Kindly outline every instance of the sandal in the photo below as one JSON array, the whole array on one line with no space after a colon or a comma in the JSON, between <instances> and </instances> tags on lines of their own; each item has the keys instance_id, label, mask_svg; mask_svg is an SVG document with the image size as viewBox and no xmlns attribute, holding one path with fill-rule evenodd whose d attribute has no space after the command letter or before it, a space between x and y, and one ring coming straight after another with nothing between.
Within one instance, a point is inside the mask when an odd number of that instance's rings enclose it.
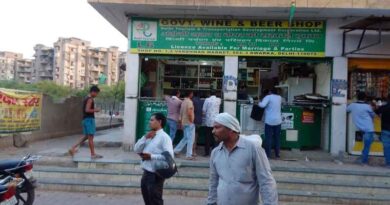
<instances>
[{"instance_id":1,"label":"sandal","mask_svg":"<svg viewBox=\"0 0 390 205\"><path fill-rule=\"evenodd\" d=\"M72 149L69 149L68 152L71 157L74 157L75 153L76 152Z\"/></svg>"},{"instance_id":2,"label":"sandal","mask_svg":"<svg viewBox=\"0 0 390 205\"><path fill-rule=\"evenodd\" d=\"M193 161L197 159L194 157L187 157L184 159L188 160L192 160Z\"/></svg>"},{"instance_id":3,"label":"sandal","mask_svg":"<svg viewBox=\"0 0 390 205\"><path fill-rule=\"evenodd\" d=\"M100 159L104 157L102 155L94 154L96 155L92 155L91 158L92 159Z\"/></svg>"}]
</instances>

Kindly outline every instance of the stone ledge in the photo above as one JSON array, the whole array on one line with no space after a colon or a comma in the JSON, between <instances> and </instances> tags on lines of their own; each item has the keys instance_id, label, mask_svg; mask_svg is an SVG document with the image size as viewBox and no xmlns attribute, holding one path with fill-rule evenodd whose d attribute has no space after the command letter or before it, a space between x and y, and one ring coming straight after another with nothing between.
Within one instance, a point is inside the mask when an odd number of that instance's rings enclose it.
<instances>
[{"instance_id":1,"label":"stone ledge","mask_svg":"<svg viewBox=\"0 0 390 205\"><path fill-rule=\"evenodd\" d=\"M206 7L208 6L231 7L250 7L254 8L258 7L289 8L291 0L206 0L140 0L88 0L89 3L94 4L106 4L110 3L123 4L148 5L154 5L177 6L202 6ZM345 8L370 9L385 9L390 8L390 3L386 0L321 0L296 0L297 8Z\"/></svg>"}]
</instances>

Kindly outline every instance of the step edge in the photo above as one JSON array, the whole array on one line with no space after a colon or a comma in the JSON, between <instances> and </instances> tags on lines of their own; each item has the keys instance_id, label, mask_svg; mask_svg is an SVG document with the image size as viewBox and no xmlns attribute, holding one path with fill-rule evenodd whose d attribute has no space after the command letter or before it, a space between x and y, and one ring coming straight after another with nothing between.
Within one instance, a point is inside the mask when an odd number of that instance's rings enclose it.
<instances>
[{"instance_id":1,"label":"step edge","mask_svg":"<svg viewBox=\"0 0 390 205\"><path fill-rule=\"evenodd\" d=\"M368 184L360 184L356 182L348 180L327 181L323 180L312 179L298 178L277 178L277 183L289 183L308 184L317 185L340 186L348 186L370 188L379 188L390 189L390 184L381 184L373 182ZM138 176L142 175L142 171L137 172L119 171L112 170L108 169L91 169L69 168L64 168L60 167L56 168L51 167L47 169L39 167L34 169L35 172L59 173L87 174L108 175L114 175L119 176L123 175L134 176ZM199 178L203 179L207 179L210 177L207 175L197 174L193 173L179 174L174 176L180 178L188 178L195 179Z\"/></svg>"},{"instance_id":2,"label":"step edge","mask_svg":"<svg viewBox=\"0 0 390 205\"><path fill-rule=\"evenodd\" d=\"M368 171L360 170L362 171L350 170L337 170L317 168L299 167L291 167L271 166L272 171L287 172L285 171L292 172L312 173L317 174L328 174L347 175L368 176L387 177L390 175L390 171L379 172L373 171ZM91 161L90 159L86 159L80 160L74 159L73 161L76 163L84 163L107 164L133 164L140 165L140 160L115 160L103 161L99 160L95 161ZM177 167L189 167L202 168L209 169L209 163L198 162L200 163L195 162L177 161Z\"/></svg>"},{"instance_id":3,"label":"step edge","mask_svg":"<svg viewBox=\"0 0 390 205\"><path fill-rule=\"evenodd\" d=\"M348 199L368 200L377 201L390 201L390 196L382 194L375 194L377 195L369 194L359 194L347 193L327 192L323 192L303 191L279 189L278 192L279 195L311 197L329 198ZM140 188L140 185L128 184L129 185L119 184L107 184L85 183L75 182L60 180L45 180L38 182L46 185L60 185L81 186L104 187L130 188ZM172 190L178 189L182 189L192 191L203 191L207 192L208 188L192 186L191 187L181 186L177 186L165 185L164 188Z\"/></svg>"}]
</instances>

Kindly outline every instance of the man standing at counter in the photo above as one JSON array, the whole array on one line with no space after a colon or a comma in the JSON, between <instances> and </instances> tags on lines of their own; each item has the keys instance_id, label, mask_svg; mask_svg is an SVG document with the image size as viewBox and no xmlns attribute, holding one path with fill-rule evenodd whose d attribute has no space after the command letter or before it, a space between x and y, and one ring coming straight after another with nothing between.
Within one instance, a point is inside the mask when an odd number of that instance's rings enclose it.
<instances>
[{"instance_id":1,"label":"man standing at counter","mask_svg":"<svg viewBox=\"0 0 390 205\"><path fill-rule=\"evenodd\" d=\"M172 96L165 96L165 100L167 103L168 111L167 122L170 129L170 137L173 143L174 141L178 126L180 111L180 109L182 102L179 98L180 96L180 92L179 90L175 90L174 92L173 90Z\"/></svg>"},{"instance_id":2,"label":"man standing at counter","mask_svg":"<svg viewBox=\"0 0 390 205\"><path fill-rule=\"evenodd\" d=\"M276 89L271 90L273 91L268 91L267 94L259 104L260 108L265 108L265 150L268 158L272 158L271 157L272 144L274 143L275 149L275 154L276 158L280 158L280 145L281 125L282 121L281 114L281 110L282 100L281 96L277 94Z\"/></svg>"},{"instance_id":3,"label":"man standing at counter","mask_svg":"<svg viewBox=\"0 0 390 205\"><path fill-rule=\"evenodd\" d=\"M210 93L210 97L208 97L203 105L203 114L205 118L204 123L206 127L205 128L205 156L208 156L210 153L210 145L212 149L215 147L215 140L212 132L214 124L215 117L219 114L221 102L220 98L216 97L216 93L213 89Z\"/></svg>"},{"instance_id":4,"label":"man standing at counter","mask_svg":"<svg viewBox=\"0 0 390 205\"><path fill-rule=\"evenodd\" d=\"M203 119L202 113L202 109L204 102L200 97L199 91L195 91L192 100L194 106L194 110L195 116L194 123L196 127L195 132L195 139L193 145L193 156L195 157L197 156L196 152L197 146L197 140L199 137L200 132L201 130Z\"/></svg>"},{"instance_id":5,"label":"man standing at counter","mask_svg":"<svg viewBox=\"0 0 390 205\"><path fill-rule=\"evenodd\" d=\"M381 116L381 140L383 144L385 161L385 166L388 168L390 168L390 93L387 98L387 104L378 108L375 112L379 115Z\"/></svg>"},{"instance_id":6,"label":"man standing at counter","mask_svg":"<svg viewBox=\"0 0 390 205\"><path fill-rule=\"evenodd\" d=\"M174 150L175 154L178 154L182 151L185 146L187 146L186 157L186 159L190 160L194 160L195 159L192 154L193 146L195 135L195 127L194 120L195 116L194 111L194 106L192 101L193 93L192 91L187 91L185 98L181 106L179 120L183 128L184 134L183 138Z\"/></svg>"},{"instance_id":7,"label":"man standing at counter","mask_svg":"<svg viewBox=\"0 0 390 205\"><path fill-rule=\"evenodd\" d=\"M354 103L351 103L347 108L347 112L350 112L352 116L352 120L355 125L357 129L363 132L363 137L364 147L362 151L362 155L361 160L362 165L368 165L368 161L370 149L371 145L374 140L374 130L373 119L375 115L371 106L365 102L366 98L366 97L365 93L361 92L359 92L357 97L358 101Z\"/></svg>"}]
</instances>

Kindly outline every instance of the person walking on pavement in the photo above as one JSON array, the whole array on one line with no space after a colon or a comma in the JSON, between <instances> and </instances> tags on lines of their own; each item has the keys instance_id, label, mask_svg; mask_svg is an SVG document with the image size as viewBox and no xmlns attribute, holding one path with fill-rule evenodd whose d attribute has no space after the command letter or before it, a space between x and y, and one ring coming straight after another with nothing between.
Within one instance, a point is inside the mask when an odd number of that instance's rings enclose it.
<instances>
[{"instance_id":1,"label":"person walking on pavement","mask_svg":"<svg viewBox=\"0 0 390 205\"><path fill-rule=\"evenodd\" d=\"M179 121L181 122L181 126L183 127L184 134L183 138L179 143L174 150L175 154L177 154L177 155L182 151L185 146L187 146L186 157L187 160L192 160L196 159L192 156L193 145L195 136L194 114L194 106L192 101L193 93L192 91L187 91L185 98L181 106L180 113Z\"/></svg>"},{"instance_id":2,"label":"person walking on pavement","mask_svg":"<svg viewBox=\"0 0 390 205\"><path fill-rule=\"evenodd\" d=\"M96 159L104 157L103 156L96 154L95 151L94 143L93 141L96 130L95 117L95 113L100 111L100 109L96 108L95 107L94 98L96 98L101 90L96 86L93 86L90 88L90 92L88 96L84 99L83 104L82 113L83 111L83 119L82 123L83 131L84 136L69 150L69 153L72 157L77 151L79 146L87 140L88 139L91 156L92 159Z\"/></svg>"},{"instance_id":3,"label":"person walking on pavement","mask_svg":"<svg viewBox=\"0 0 390 205\"><path fill-rule=\"evenodd\" d=\"M361 164L364 165L368 165L368 161L370 149L371 145L374 140L374 130L373 119L375 115L375 114L371 106L365 102L366 98L366 96L364 92L359 92L357 98L358 96L358 101L351 104L347 106L347 112L352 114L352 120L356 127L359 131L363 132L363 139L364 147L362 151Z\"/></svg>"},{"instance_id":4,"label":"person walking on pavement","mask_svg":"<svg viewBox=\"0 0 390 205\"><path fill-rule=\"evenodd\" d=\"M215 140L212 132L213 130L214 123L215 117L219 114L221 102L220 98L216 97L216 91L212 90L209 97L206 99L203 105L203 113L205 121L204 123L205 125L205 156L209 156L210 154L210 147L213 148L215 147Z\"/></svg>"},{"instance_id":5,"label":"person walking on pavement","mask_svg":"<svg viewBox=\"0 0 390 205\"><path fill-rule=\"evenodd\" d=\"M168 112L168 118L167 122L169 127L169 134L172 141L173 143L175 138L178 127L180 111L180 109L182 102L179 98L180 98L180 92L179 90L175 90L174 92L173 90L172 96L165 96L165 101L167 102Z\"/></svg>"},{"instance_id":6,"label":"person walking on pavement","mask_svg":"<svg viewBox=\"0 0 390 205\"><path fill-rule=\"evenodd\" d=\"M281 112L282 99L280 95L277 94L276 89L267 92L269 93L265 96L259 104L259 108L260 107L265 109L265 141L264 139L265 146L265 150L268 158L271 158L272 144L274 144L275 154L276 158L280 158L280 145L281 125L282 121Z\"/></svg>"},{"instance_id":7,"label":"person walking on pavement","mask_svg":"<svg viewBox=\"0 0 390 205\"><path fill-rule=\"evenodd\" d=\"M197 156L196 152L197 146L197 140L199 136L200 131L202 126L203 117L202 110L204 102L204 100L200 99L199 94L199 92L194 92L194 96L193 96L192 100L194 107L194 111L195 117L194 121L195 127L195 139L193 145L193 156L195 157Z\"/></svg>"},{"instance_id":8,"label":"person walking on pavement","mask_svg":"<svg viewBox=\"0 0 390 205\"><path fill-rule=\"evenodd\" d=\"M174 158L173 147L171 139L168 134L164 132L163 128L167 121L165 116L161 113L156 113L151 116L149 123L149 126L152 130L144 136L136 143L134 147L134 151L140 155L142 159L141 165L144 172L141 181L141 188L143 199L146 205L163 205L163 197L162 199L163 192L164 178L156 174L156 165L159 161L166 160L165 157L160 153L167 152Z\"/></svg>"},{"instance_id":9,"label":"person walking on pavement","mask_svg":"<svg viewBox=\"0 0 390 205\"><path fill-rule=\"evenodd\" d=\"M269 162L264 151L260 145L243 138L239 136L240 130L240 126L238 120L234 117L227 113L222 113L217 115L215 119L213 133L218 141L221 142L211 153L210 164L209 189L207 205L236 205L240 204L247 205L255 205L259 204L259 198L260 194L264 205L278 205L278 196L276 183L271 170Z\"/></svg>"},{"instance_id":10,"label":"person walking on pavement","mask_svg":"<svg viewBox=\"0 0 390 205\"><path fill-rule=\"evenodd\" d=\"M387 98L387 104L382 106L377 109L376 109L375 113L381 116L381 130L382 128L381 135L381 140L383 144L385 161L385 166L388 168L390 168L390 93Z\"/></svg>"}]
</instances>

